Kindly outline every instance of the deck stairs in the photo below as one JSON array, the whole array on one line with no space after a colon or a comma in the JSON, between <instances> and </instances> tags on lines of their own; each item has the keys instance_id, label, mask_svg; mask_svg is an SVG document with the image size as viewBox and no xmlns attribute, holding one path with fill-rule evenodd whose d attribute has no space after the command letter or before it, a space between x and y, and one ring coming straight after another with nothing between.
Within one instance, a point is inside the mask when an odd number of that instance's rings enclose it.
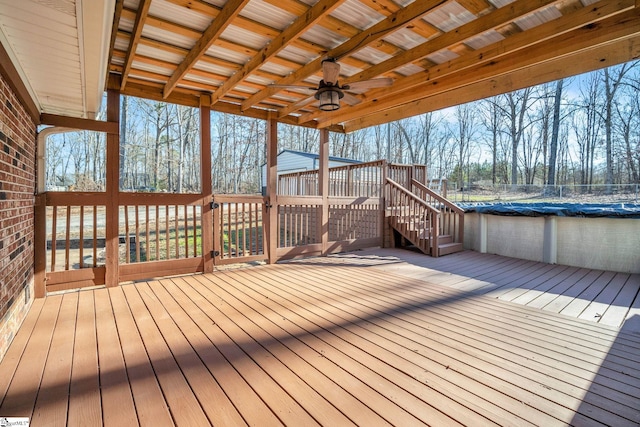
<instances>
[{"instance_id":1,"label":"deck stairs","mask_svg":"<svg viewBox=\"0 0 640 427\"><path fill-rule=\"evenodd\" d=\"M387 183L388 189L387 218L389 226L400 236L398 240L401 245L408 242L425 254L436 257L462 251L463 249L464 212L453 203L416 181L412 181L412 191L389 179L388 178Z\"/></svg>"}]
</instances>

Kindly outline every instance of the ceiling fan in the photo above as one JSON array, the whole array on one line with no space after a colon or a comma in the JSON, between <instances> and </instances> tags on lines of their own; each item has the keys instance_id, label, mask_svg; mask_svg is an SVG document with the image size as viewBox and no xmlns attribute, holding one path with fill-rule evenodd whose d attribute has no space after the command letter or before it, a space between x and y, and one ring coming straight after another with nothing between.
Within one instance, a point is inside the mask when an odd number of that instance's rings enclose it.
<instances>
[{"instance_id":1,"label":"ceiling fan","mask_svg":"<svg viewBox=\"0 0 640 427\"><path fill-rule=\"evenodd\" d=\"M317 92L312 96L298 102L296 106L302 106L318 100L320 110L327 111L334 111L340 109L340 99L350 105L355 105L361 102L361 100L349 92L359 93L372 88L387 87L393 83L393 79L389 78L381 78L365 80L351 83L347 85L340 86L338 79L340 71L340 65L335 58L327 58L322 61L322 66L323 78L319 83L318 87L314 87L298 85L269 85L272 87L279 87L283 88L311 90Z\"/></svg>"}]
</instances>

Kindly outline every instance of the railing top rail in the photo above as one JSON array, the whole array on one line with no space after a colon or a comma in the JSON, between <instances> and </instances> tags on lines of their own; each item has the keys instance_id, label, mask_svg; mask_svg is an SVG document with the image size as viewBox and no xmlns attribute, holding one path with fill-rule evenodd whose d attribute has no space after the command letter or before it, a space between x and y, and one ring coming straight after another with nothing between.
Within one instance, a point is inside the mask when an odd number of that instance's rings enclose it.
<instances>
[{"instance_id":1,"label":"railing top rail","mask_svg":"<svg viewBox=\"0 0 640 427\"><path fill-rule=\"evenodd\" d=\"M393 187L406 195L417 203L426 208L430 211L436 215L440 215L440 211L434 207L430 205L425 201L401 185L389 178L386 178L387 183Z\"/></svg>"},{"instance_id":2,"label":"railing top rail","mask_svg":"<svg viewBox=\"0 0 640 427\"><path fill-rule=\"evenodd\" d=\"M464 214L464 210L447 199L443 197L415 179L413 179L412 184L424 191L431 197L437 200L443 204L450 208L460 215Z\"/></svg>"},{"instance_id":3,"label":"railing top rail","mask_svg":"<svg viewBox=\"0 0 640 427\"><path fill-rule=\"evenodd\" d=\"M343 170L367 168L368 167L382 166L387 162L384 160L376 160L370 162L351 164L349 165L337 166L329 168L329 172L331 172ZM311 175L316 175L319 171L317 168L312 170L301 171L293 172L283 173L279 175L279 178L285 178L298 176Z\"/></svg>"},{"instance_id":4,"label":"railing top rail","mask_svg":"<svg viewBox=\"0 0 640 427\"><path fill-rule=\"evenodd\" d=\"M311 175L315 175L318 173L318 169L315 169L311 170L299 171L293 172L283 173L279 175L279 178L283 178L300 176Z\"/></svg>"},{"instance_id":5,"label":"railing top rail","mask_svg":"<svg viewBox=\"0 0 640 427\"><path fill-rule=\"evenodd\" d=\"M260 203L265 201L265 197L260 195L254 195L232 194L214 194L212 199L216 202L227 203Z\"/></svg>"},{"instance_id":6,"label":"railing top rail","mask_svg":"<svg viewBox=\"0 0 640 427\"><path fill-rule=\"evenodd\" d=\"M377 160L368 162L361 163L357 163L348 165L336 166L329 169L331 171L333 171L345 169L356 169L369 167L376 166L382 166L385 164L385 160Z\"/></svg>"}]
</instances>

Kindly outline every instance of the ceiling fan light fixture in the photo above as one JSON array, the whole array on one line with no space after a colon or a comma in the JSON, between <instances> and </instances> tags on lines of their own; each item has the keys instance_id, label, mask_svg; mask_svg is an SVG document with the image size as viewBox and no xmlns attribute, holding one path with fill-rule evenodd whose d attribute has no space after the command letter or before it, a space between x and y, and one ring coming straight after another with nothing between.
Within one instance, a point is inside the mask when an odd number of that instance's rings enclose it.
<instances>
[{"instance_id":1,"label":"ceiling fan light fixture","mask_svg":"<svg viewBox=\"0 0 640 427\"><path fill-rule=\"evenodd\" d=\"M328 86L322 85L321 81L321 85L317 92L316 91L315 97L319 102L319 109L323 111L334 111L340 109L340 104L339 100L345 96L340 89L336 86Z\"/></svg>"}]
</instances>

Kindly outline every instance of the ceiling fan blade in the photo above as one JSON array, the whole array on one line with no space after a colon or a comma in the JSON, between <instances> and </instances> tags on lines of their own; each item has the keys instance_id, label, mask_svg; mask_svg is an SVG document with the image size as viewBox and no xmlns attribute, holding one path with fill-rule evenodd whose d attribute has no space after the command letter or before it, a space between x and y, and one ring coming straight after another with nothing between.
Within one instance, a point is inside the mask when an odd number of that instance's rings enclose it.
<instances>
[{"instance_id":1,"label":"ceiling fan blade","mask_svg":"<svg viewBox=\"0 0 640 427\"><path fill-rule=\"evenodd\" d=\"M358 98L348 93L344 93L344 97L342 98L342 102L343 101L351 106L356 105L362 102L361 99Z\"/></svg>"},{"instance_id":2,"label":"ceiling fan blade","mask_svg":"<svg viewBox=\"0 0 640 427\"><path fill-rule=\"evenodd\" d=\"M297 102L292 106L296 108L297 109L298 109L302 107L315 101L316 101L315 96L309 96L311 97L304 98Z\"/></svg>"},{"instance_id":3,"label":"ceiling fan blade","mask_svg":"<svg viewBox=\"0 0 640 427\"><path fill-rule=\"evenodd\" d=\"M340 70L340 65L332 59L327 59L323 61L322 60L323 79L326 84L332 85L336 85L339 76Z\"/></svg>"},{"instance_id":4,"label":"ceiling fan blade","mask_svg":"<svg viewBox=\"0 0 640 427\"><path fill-rule=\"evenodd\" d=\"M376 79L373 79L355 82L343 86L342 90L355 91L362 91L367 90L373 88L378 88L391 86L393 83L393 79L389 78L380 78Z\"/></svg>"}]
</instances>

